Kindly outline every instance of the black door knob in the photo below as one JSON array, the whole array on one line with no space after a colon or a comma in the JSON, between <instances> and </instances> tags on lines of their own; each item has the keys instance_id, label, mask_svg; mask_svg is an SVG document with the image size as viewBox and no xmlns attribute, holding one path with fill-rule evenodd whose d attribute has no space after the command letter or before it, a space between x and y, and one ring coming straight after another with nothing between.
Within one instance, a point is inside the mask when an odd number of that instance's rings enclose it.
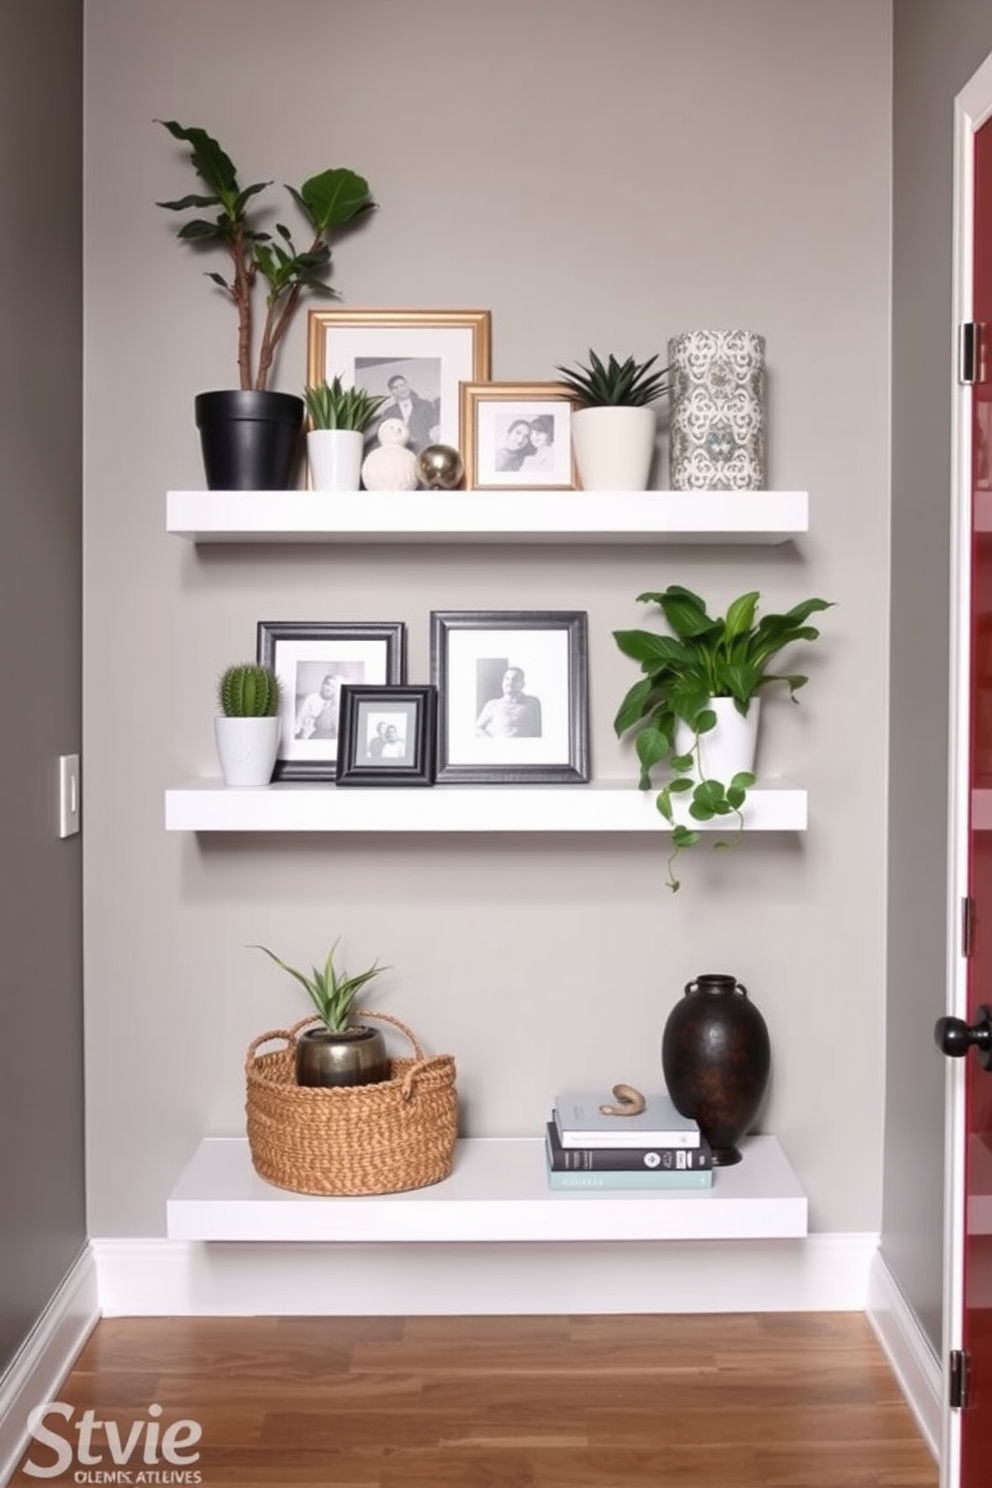
<instances>
[{"instance_id":1,"label":"black door knob","mask_svg":"<svg viewBox=\"0 0 992 1488\"><path fill-rule=\"evenodd\" d=\"M985 1070L992 1070L992 1009L982 1004L978 1011L978 1021L973 1025L969 1025L963 1020L955 1017L945 1016L937 1020L934 1030L934 1039L937 1046L946 1056L957 1058L965 1056L970 1048L977 1048L980 1066Z\"/></svg>"}]
</instances>

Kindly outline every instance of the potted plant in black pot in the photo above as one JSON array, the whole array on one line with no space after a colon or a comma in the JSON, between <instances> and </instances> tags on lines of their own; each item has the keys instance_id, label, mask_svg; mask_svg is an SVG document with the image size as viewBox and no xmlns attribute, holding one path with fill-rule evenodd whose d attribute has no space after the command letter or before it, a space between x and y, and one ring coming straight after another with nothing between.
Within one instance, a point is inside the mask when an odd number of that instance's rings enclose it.
<instances>
[{"instance_id":1,"label":"potted plant in black pot","mask_svg":"<svg viewBox=\"0 0 992 1488\"><path fill-rule=\"evenodd\" d=\"M563 382L579 406L571 417L573 448L581 486L587 490L646 490L655 449L657 416L652 404L669 389L668 368L656 368L657 355L639 363L631 355L621 362L611 353L606 362L590 349L588 367L580 362L576 368L557 366Z\"/></svg>"},{"instance_id":2,"label":"potted plant in black pot","mask_svg":"<svg viewBox=\"0 0 992 1488\"><path fill-rule=\"evenodd\" d=\"M389 1079L390 1069L384 1036L378 1029L353 1021L353 1005L359 992L383 970L377 963L353 976L335 966L334 957L338 942L329 951L323 968L314 967L310 976L286 963L265 945L254 945L303 986L314 1005L320 1027L302 1030L296 1042L295 1063L297 1084L305 1086L353 1086L377 1083Z\"/></svg>"},{"instance_id":3,"label":"potted plant in black pot","mask_svg":"<svg viewBox=\"0 0 992 1488\"><path fill-rule=\"evenodd\" d=\"M674 892L681 886L672 871L679 852L700 842L700 833L690 824L675 821L675 797L687 795L690 822L706 823L718 817L735 817L739 834L744 825L743 809L749 789L755 784L754 764L761 690L775 682L786 685L791 697L809 680L802 674L772 672L769 665L787 645L818 640L820 631L807 623L810 616L833 606L819 597L807 598L783 614L768 614L756 620L760 592L748 591L729 604L725 616L711 617L702 598L678 584L663 591L642 593L637 602L658 605L671 634L638 630L614 631L614 638L622 653L639 663L644 676L626 693L613 723L618 737L636 728L635 746L640 766L640 789L653 789L652 771L660 769L668 775L655 800L659 811L672 830L667 885ZM726 847L728 842L716 840L713 846Z\"/></svg>"},{"instance_id":4,"label":"potted plant in black pot","mask_svg":"<svg viewBox=\"0 0 992 1488\"><path fill-rule=\"evenodd\" d=\"M303 250L297 247L287 226L277 222L273 233L263 229L257 212L259 196L271 182L240 186L235 166L220 144L203 129L159 120L172 136L190 146L190 162L204 189L176 200L156 203L170 211L198 213L177 230L178 239L199 249L219 248L231 260L228 276L212 271L208 275L233 304L237 312L239 389L199 393L194 401L208 489L283 489L289 486L300 449L305 404L299 396L269 390L275 355L305 292L335 293L326 281L331 262L330 237L334 229L348 225L374 207L367 181L348 168L331 168L307 179L298 189L286 187L305 220L312 241ZM256 298L264 285L264 316L259 330L255 322Z\"/></svg>"}]
</instances>

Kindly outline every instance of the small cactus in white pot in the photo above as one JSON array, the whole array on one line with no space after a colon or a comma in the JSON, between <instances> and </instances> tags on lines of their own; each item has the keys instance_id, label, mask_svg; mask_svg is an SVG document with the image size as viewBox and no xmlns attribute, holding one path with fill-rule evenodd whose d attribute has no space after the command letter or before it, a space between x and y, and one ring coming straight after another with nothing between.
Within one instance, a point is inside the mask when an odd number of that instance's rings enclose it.
<instances>
[{"instance_id":1,"label":"small cactus in white pot","mask_svg":"<svg viewBox=\"0 0 992 1488\"><path fill-rule=\"evenodd\" d=\"M271 782L277 756L280 733L280 686L278 678L270 668L256 663L245 662L228 665L219 680L217 690L221 714L214 719L216 748L225 785L238 787L265 786Z\"/></svg>"},{"instance_id":2,"label":"small cactus in white pot","mask_svg":"<svg viewBox=\"0 0 992 1488\"><path fill-rule=\"evenodd\" d=\"M657 419L653 403L668 391L668 368L656 368L657 354L642 363L629 356L621 362L612 353L605 361L590 349L588 364L556 368L562 375L562 382L578 405L572 417L572 443L581 486L587 490L644 490L647 486L655 450Z\"/></svg>"}]
</instances>

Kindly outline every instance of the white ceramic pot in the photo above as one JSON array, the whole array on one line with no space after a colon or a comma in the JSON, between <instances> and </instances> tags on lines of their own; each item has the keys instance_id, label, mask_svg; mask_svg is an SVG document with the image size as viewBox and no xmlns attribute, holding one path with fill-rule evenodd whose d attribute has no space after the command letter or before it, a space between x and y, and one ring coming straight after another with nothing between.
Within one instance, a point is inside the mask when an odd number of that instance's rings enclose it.
<instances>
[{"instance_id":1,"label":"white ceramic pot","mask_svg":"<svg viewBox=\"0 0 992 1488\"><path fill-rule=\"evenodd\" d=\"M280 732L280 718L274 717L218 717L214 720L217 751L225 786L267 786L271 780L277 755Z\"/></svg>"},{"instance_id":2,"label":"white ceramic pot","mask_svg":"<svg viewBox=\"0 0 992 1488\"><path fill-rule=\"evenodd\" d=\"M364 450L364 437L360 431L337 429L333 430L310 430L307 435L307 451L313 489L323 491L358 491Z\"/></svg>"},{"instance_id":3,"label":"white ceramic pot","mask_svg":"<svg viewBox=\"0 0 992 1488\"><path fill-rule=\"evenodd\" d=\"M735 774L742 771L754 773L760 706L760 698L751 699L747 715L743 716L737 711L732 698L712 698L707 705L717 714L716 728L699 736L699 757L702 767L702 778L716 780L727 786ZM695 753L693 746L694 736L688 726L680 722L676 730L675 747L679 754ZM699 779L695 767L691 773Z\"/></svg>"},{"instance_id":4,"label":"white ceramic pot","mask_svg":"<svg viewBox=\"0 0 992 1488\"><path fill-rule=\"evenodd\" d=\"M575 410L571 421L573 449L581 487L586 490L643 490L647 488L654 451L657 422L655 410L651 407L600 406Z\"/></svg>"}]
</instances>

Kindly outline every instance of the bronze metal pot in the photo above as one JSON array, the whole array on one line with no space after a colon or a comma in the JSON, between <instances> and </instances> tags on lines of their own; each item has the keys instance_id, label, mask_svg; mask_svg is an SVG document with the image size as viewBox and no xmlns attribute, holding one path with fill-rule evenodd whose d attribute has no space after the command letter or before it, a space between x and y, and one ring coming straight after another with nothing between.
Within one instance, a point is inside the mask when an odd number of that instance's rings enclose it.
<instances>
[{"instance_id":1,"label":"bronze metal pot","mask_svg":"<svg viewBox=\"0 0 992 1488\"><path fill-rule=\"evenodd\" d=\"M390 1070L384 1036L379 1030L363 1025L355 1025L339 1032L330 1032L324 1028L305 1029L297 1039L295 1061L297 1084L303 1086L355 1086L382 1082L389 1078Z\"/></svg>"}]
</instances>

